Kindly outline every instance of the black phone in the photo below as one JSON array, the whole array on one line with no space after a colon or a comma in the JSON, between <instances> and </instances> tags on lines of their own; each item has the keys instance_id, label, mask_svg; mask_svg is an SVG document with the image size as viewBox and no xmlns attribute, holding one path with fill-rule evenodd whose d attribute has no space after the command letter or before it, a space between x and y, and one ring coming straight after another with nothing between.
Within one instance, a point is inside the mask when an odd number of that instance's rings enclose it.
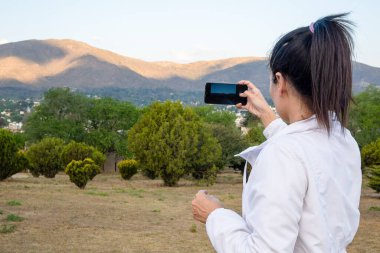
<instances>
[{"instance_id":1,"label":"black phone","mask_svg":"<svg viewBox=\"0 0 380 253\"><path fill-rule=\"evenodd\" d=\"M239 103L246 105L247 101L247 98L238 96L249 88L245 85L234 84L228 83L214 83L208 82L205 86L205 91L204 102L208 104L216 104L235 105Z\"/></svg>"}]
</instances>

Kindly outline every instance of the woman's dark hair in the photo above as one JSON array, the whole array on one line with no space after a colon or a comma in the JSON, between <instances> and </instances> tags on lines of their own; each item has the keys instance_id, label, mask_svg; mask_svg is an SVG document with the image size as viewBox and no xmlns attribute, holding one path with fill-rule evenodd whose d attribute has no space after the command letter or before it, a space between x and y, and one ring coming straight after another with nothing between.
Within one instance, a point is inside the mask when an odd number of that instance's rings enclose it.
<instances>
[{"instance_id":1,"label":"woman's dark hair","mask_svg":"<svg viewBox=\"0 0 380 253\"><path fill-rule=\"evenodd\" d=\"M335 112L338 119L342 125L342 129L347 125L348 115L348 107L352 97L351 93L352 87L352 68L351 55L353 47L353 40L351 35L353 23L345 18L348 14L343 14L333 15L322 18L313 23L309 26L299 28L292 31L281 37L274 47L271 54L269 63L273 78L273 82L276 83L275 73L279 72L288 80L303 97L310 108L316 115L319 124L326 128L330 135L330 128L329 111Z\"/></svg>"}]
</instances>

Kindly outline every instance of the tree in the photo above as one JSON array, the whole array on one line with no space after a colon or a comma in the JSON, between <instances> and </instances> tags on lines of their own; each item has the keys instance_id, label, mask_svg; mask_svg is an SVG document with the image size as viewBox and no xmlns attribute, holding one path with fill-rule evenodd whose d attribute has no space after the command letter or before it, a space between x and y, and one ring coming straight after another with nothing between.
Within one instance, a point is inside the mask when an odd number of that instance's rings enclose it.
<instances>
[{"instance_id":1,"label":"tree","mask_svg":"<svg viewBox=\"0 0 380 253\"><path fill-rule=\"evenodd\" d=\"M83 142L96 148L104 153L115 152L121 156L126 156L127 148L127 132L132 125L136 122L139 116L139 111L131 103L116 100L111 98L93 99L87 97L81 94L73 92L68 89L56 88L48 90L44 95L44 99L39 107L27 118L25 125L25 130L28 140L32 142L38 141L46 137L55 137L60 138L67 142L73 140L77 142Z\"/></svg>"},{"instance_id":2,"label":"tree","mask_svg":"<svg viewBox=\"0 0 380 253\"><path fill-rule=\"evenodd\" d=\"M87 120L86 113L88 106L88 98L80 94L72 92L67 88L54 88L47 91L44 95L44 99L36 109L26 120L24 128L25 128L25 132L29 141L34 142L39 141L46 137L55 137L60 138L66 141L74 140L77 141L83 141L86 133L84 124Z\"/></svg>"},{"instance_id":3,"label":"tree","mask_svg":"<svg viewBox=\"0 0 380 253\"><path fill-rule=\"evenodd\" d=\"M216 138L214 138L210 129L205 125L202 127L198 128L198 134L197 152L193 156L189 157L190 162L188 164L188 168L191 172L194 178L201 181L202 183L206 183L207 185L214 184L216 180L218 170L216 165L220 161L222 149Z\"/></svg>"},{"instance_id":4,"label":"tree","mask_svg":"<svg viewBox=\"0 0 380 253\"><path fill-rule=\"evenodd\" d=\"M222 149L221 158L218 160L217 165L218 168L221 169L225 167L233 167L236 163L240 163L242 159L234 156L242 151L248 147L248 142L244 136L242 136L241 132L236 126L232 125L215 124L211 124L210 127L212 131L214 137L216 138Z\"/></svg>"},{"instance_id":5,"label":"tree","mask_svg":"<svg viewBox=\"0 0 380 253\"><path fill-rule=\"evenodd\" d=\"M349 123L348 127L361 148L367 144L374 141L380 137L380 88L373 85L369 85L365 91L355 96L354 99L355 102L351 104L350 108L350 112Z\"/></svg>"},{"instance_id":6,"label":"tree","mask_svg":"<svg viewBox=\"0 0 380 253\"><path fill-rule=\"evenodd\" d=\"M98 166L102 166L103 165L106 158L105 157L102 153L93 147L85 144L86 143L80 143L73 141L72 140L69 144L65 145L62 151L62 156L61 154L63 164L65 168L72 160L83 160L86 158L91 158Z\"/></svg>"},{"instance_id":7,"label":"tree","mask_svg":"<svg viewBox=\"0 0 380 253\"><path fill-rule=\"evenodd\" d=\"M121 156L127 156L127 132L136 122L139 116L139 112L136 107L128 102L119 101L111 98L104 98L102 99L95 99L91 100L88 110L88 118L86 128L88 133L85 139L85 142L97 148L104 153L111 152L115 152Z\"/></svg>"},{"instance_id":8,"label":"tree","mask_svg":"<svg viewBox=\"0 0 380 253\"><path fill-rule=\"evenodd\" d=\"M54 178L57 173L64 168L61 156L64 145L64 141L61 139L52 137L54 138L45 138L39 142L35 144L30 147L26 154L30 164L30 170L34 177L35 176L43 175L48 178Z\"/></svg>"},{"instance_id":9,"label":"tree","mask_svg":"<svg viewBox=\"0 0 380 253\"><path fill-rule=\"evenodd\" d=\"M163 103L156 102L152 104L146 112L130 130L128 134L128 147L134 154L144 174L152 178L159 176L164 180L165 185L172 186L176 185L180 178L184 175L193 172L198 166L203 167L211 164L215 164L220 147L207 129L191 108L183 108L179 102L168 102ZM215 156L210 156L208 161L204 156L215 150ZM209 150L204 149L208 146Z\"/></svg>"},{"instance_id":10,"label":"tree","mask_svg":"<svg viewBox=\"0 0 380 253\"><path fill-rule=\"evenodd\" d=\"M201 106L199 107L194 107L195 112L206 122L211 129L213 136L217 139L219 144L221 145L222 151L221 157L217 163L217 166L219 170L226 167L240 168L242 163L245 162L241 158L233 156L239 153L243 150L248 147L251 142L241 134L241 132L236 126L236 114L230 111L219 110L213 106ZM250 114L248 114L248 120L245 121L245 126L249 121L252 126L252 122L256 122L254 118L249 117Z\"/></svg>"},{"instance_id":11,"label":"tree","mask_svg":"<svg viewBox=\"0 0 380 253\"><path fill-rule=\"evenodd\" d=\"M252 126L248 132L247 136L246 134L246 139L249 145L250 146L254 146L259 145L265 141L266 139L264 135L263 134L264 128L260 125L255 125L257 126Z\"/></svg>"},{"instance_id":12,"label":"tree","mask_svg":"<svg viewBox=\"0 0 380 253\"><path fill-rule=\"evenodd\" d=\"M86 158L86 159L78 161L73 160L73 161L68 164L65 170L65 173L70 176L69 177L71 182L72 182L81 189L84 189L88 181L93 179L96 175L100 173L100 171L99 166L95 164L95 163L92 159L88 158Z\"/></svg>"},{"instance_id":13,"label":"tree","mask_svg":"<svg viewBox=\"0 0 380 253\"><path fill-rule=\"evenodd\" d=\"M14 133L14 138L16 142L18 149L24 149L25 147L26 137L24 133Z\"/></svg>"},{"instance_id":14,"label":"tree","mask_svg":"<svg viewBox=\"0 0 380 253\"><path fill-rule=\"evenodd\" d=\"M16 141L14 135L10 132L4 129L0 129L0 180L3 180L21 171L27 164L22 153L18 152L17 142Z\"/></svg>"},{"instance_id":15,"label":"tree","mask_svg":"<svg viewBox=\"0 0 380 253\"><path fill-rule=\"evenodd\" d=\"M198 114L198 116L202 118L204 122L211 124L220 124L226 126L235 125L236 116L234 112L222 110L218 110L213 106L208 105L206 106L193 107L194 111Z\"/></svg>"}]
</instances>

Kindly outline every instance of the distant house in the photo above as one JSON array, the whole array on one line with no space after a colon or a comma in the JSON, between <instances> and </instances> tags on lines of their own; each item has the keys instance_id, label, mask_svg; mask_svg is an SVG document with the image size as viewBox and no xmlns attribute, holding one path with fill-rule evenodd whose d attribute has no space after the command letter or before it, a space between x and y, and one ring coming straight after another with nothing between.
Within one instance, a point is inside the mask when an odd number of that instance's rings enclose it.
<instances>
[{"instance_id":1,"label":"distant house","mask_svg":"<svg viewBox=\"0 0 380 253\"><path fill-rule=\"evenodd\" d=\"M21 132L22 130L22 126L24 125L20 122L10 122L8 126L8 129L13 132Z\"/></svg>"},{"instance_id":2,"label":"distant house","mask_svg":"<svg viewBox=\"0 0 380 253\"><path fill-rule=\"evenodd\" d=\"M8 117L12 116L11 115L11 112L7 110L4 111L3 112L2 110L1 115Z\"/></svg>"}]
</instances>

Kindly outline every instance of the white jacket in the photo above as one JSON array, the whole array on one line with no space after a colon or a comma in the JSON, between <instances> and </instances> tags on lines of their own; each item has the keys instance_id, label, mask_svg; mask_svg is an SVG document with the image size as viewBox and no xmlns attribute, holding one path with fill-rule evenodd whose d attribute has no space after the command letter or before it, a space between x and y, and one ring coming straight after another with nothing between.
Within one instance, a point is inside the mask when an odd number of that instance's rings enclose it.
<instances>
[{"instance_id":1,"label":"white jacket","mask_svg":"<svg viewBox=\"0 0 380 253\"><path fill-rule=\"evenodd\" d=\"M206 223L207 233L214 248L220 253L254 253L279 252L315 253L320 252L339 253L346 252L346 247L353 239L358 228L360 215L358 207L360 198L362 177L360 153L357 143L346 128L342 134L340 122L335 119L335 114L329 114L333 127L329 138L326 131L319 127L315 115L307 119L287 125L280 119L273 121L264 131L267 141L258 146L252 147L238 154L253 166L247 183L244 169L242 201L242 216L231 210L220 208L213 211L209 216Z\"/></svg>"}]
</instances>

